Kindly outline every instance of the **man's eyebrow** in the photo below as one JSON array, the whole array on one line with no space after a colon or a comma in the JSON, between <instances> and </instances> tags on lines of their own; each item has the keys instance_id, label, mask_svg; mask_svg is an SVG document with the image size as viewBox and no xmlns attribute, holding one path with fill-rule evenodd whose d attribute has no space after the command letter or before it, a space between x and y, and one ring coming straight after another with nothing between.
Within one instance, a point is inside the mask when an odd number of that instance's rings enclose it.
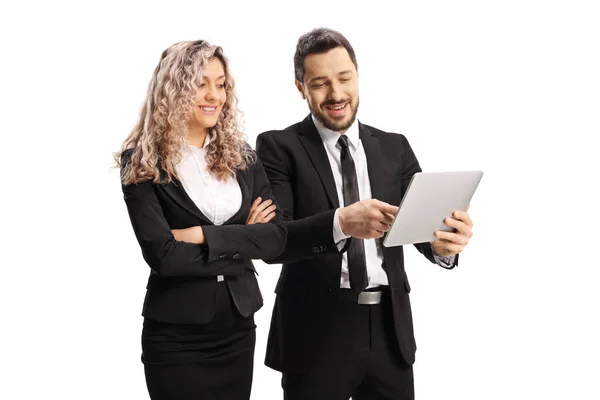
<instances>
[{"instance_id":1,"label":"man's eyebrow","mask_svg":"<svg viewBox=\"0 0 600 400\"><path fill-rule=\"evenodd\" d=\"M328 78L324 76L316 76L318 77L314 77L308 81L309 84L319 80L324 80ZM345 70L335 74L338 75L338 76L350 74L352 73L352 70Z\"/></svg>"},{"instance_id":2,"label":"man's eyebrow","mask_svg":"<svg viewBox=\"0 0 600 400\"><path fill-rule=\"evenodd\" d=\"M310 79L308 83L311 83L318 80L321 80L328 79L324 76L316 76L318 77L313 77L315 78Z\"/></svg>"}]
</instances>

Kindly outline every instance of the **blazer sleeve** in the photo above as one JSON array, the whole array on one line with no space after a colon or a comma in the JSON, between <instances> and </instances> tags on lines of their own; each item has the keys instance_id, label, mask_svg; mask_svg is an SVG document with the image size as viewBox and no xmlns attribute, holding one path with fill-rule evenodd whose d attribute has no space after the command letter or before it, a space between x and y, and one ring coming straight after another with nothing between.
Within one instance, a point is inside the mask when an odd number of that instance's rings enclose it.
<instances>
[{"instance_id":1,"label":"blazer sleeve","mask_svg":"<svg viewBox=\"0 0 600 400\"><path fill-rule=\"evenodd\" d=\"M202 226L208 245L200 245L175 240L170 227L164 216L152 182L151 181L134 184L122 185L124 197L134 232L142 251L143 257L153 271L162 277L187 276L240 275L244 270L244 258L274 257L283 249L286 237L281 215L274 217L275 223L250 225ZM263 185L256 192L268 196L270 192ZM128 161L125 153L123 166ZM263 171L263 181L267 181Z\"/></svg>"},{"instance_id":2,"label":"blazer sleeve","mask_svg":"<svg viewBox=\"0 0 600 400\"><path fill-rule=\"evenodd\" d=\"M219 226L211 225L202 226L208 247L208 262L224 258L231 258L270 259L279 256L284 250L287 238L287 229L284 222L282 212L278 205L275 216L269 223L262 223L246 225L223 225ZM272 190L261 162L257 159L255 163L251 166L254 183L252 202L259 196L263 201L271 199L274 204L278 204Z\"/></svg>"},{"instance_id":3,"label":"blazer sleeve","mask_svg":"<svg viewBox=\"0 0 600 400\"><path fill-rule=\"evenodd\" d=\"M266 133L262 133L257 138L256 151L264 167L274 194L282 210L288 237L285 249L280 256L264 260L268 263L288 263L310 258L320 255L324 252L331 252L340 253L333 239L333 221L335 209L326 211L306 218L294 220L294 198L292 186L293 178L275 141Z\"/></svg>"},{"instance_id":4,"label":"blazer sleeve","mask_svg":"<svg viewBox=\"0 0 600 400\"><path fill-rule=\"evenodd\" d=\"M402 164L402 193L405 194L412 177L415 173L422 172L422 170L414 153L408 141L404 135L399 135L404 143L402 143L404 150ZM437 264L433 252L431 243L427 242L419 243L414 244L417 250L427 258L431 262ZM443 268L451 269L458 265L458 256L456 254L453 265Z\"/></svg>"}]
</instances>

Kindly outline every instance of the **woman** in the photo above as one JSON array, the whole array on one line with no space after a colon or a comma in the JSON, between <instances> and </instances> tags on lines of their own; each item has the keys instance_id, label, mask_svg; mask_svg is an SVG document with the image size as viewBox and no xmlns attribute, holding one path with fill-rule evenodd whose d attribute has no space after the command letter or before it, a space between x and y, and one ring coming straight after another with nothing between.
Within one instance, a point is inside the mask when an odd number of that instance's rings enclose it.
<instances>
[{"instance_id":1,"label":"woman","mask_svg":"<svg viewBox=\"0 0 600 400\"><path fill-rule=\"evenodd\" d=\"M148 390L152 399L250 399L255 339L254 314L263 304L251 259L274 258L283 251L287 234L280 211L276 207L265 172L239 130L233 80L221 48L202 41L176 43L164 52L152 78L138 123L115 156L121 167L122 189L132 225L144 258L151 269L143 309L142 354Z\"/></svg>"}]
</instances>

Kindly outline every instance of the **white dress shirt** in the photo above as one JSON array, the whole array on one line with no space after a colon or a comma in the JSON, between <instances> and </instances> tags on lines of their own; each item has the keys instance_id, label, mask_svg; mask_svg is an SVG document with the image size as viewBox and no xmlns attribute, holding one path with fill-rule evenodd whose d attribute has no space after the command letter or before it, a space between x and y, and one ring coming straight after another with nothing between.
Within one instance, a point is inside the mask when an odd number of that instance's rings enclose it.
<instances>
[{"instance_id":1,"label":"white dress shirt","mask_svg":"<svg viewBox=\"0 0 600 400\"><path fill-rule=\"evenodd\" d=\"M358 119L351 126L345 133L349 143L349 150L354 162L357 176L359 195L359 200L372 199L372 194L368 172L366 155L359 136L359 130ZM341 162L341 150L338 144L340 133L331 130L323 126L313 115L312 119L323 142L332 171L336 187L337 196L341 207L345 207L343 196L343 186ZM364 247L367 270L368 284L367 288L383 285L389 285L387 274L383 269L383 254L380 242L374 239L364 239ZM335 213L333 224L333 238L339 249L343 248L346 239L350 237L344 234L339 226L338 209ZM350 284L347 263L347 253L343 252L342 259L340 288L350 288ZM448 267L452 265L455 257L440 257L434 251L434 257L437 264L444 267Z\"/></svg>"},{"instance_id":2,"label":"white dress shirt","mask_svg":"<svg viewBox=\"0 0 600 400\"><path fill-rule=\"evenodd\" d=\"M214 225L221 225L237 213L242 205L242 193L237 179L219 180L208 171L206 159L206 149L211 137L207 136L203 148L182 144L181 149L182 160L176 167L179 178L185 191L199 209ZM222 281L223 277L218 275L217 280Z\"/></svg>"}]
</instances>

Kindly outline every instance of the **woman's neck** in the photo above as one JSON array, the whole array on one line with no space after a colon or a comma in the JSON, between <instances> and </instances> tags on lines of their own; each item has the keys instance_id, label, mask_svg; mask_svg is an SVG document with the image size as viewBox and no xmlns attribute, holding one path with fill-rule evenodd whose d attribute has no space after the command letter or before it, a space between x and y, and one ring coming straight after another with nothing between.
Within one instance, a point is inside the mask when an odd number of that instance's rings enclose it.
<instances>
[{"instance_id":1,"label":"woman's neck","mask_svg":"<svg viewBox=\"0 0 600 400\"><path fill-rule=\"evenodd\" d=\"M188 127L188 134L187 141L188 145L193 146L200 148L203 148L207 135L207 129L203 127Z\"/></svg>"}]
</instances>

